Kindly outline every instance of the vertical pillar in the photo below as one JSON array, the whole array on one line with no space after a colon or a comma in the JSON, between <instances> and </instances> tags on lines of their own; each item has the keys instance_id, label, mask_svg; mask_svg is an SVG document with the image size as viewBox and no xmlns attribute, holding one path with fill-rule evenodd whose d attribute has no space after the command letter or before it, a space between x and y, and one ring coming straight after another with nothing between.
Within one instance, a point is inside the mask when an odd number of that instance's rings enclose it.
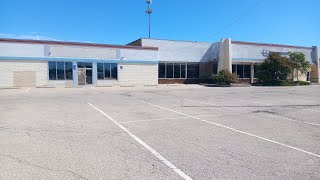
<instances>
[{"instance_id":1,"label":"vertical pillar","mask_svg":"<svg viewBox=\"0 0 320 180\"><path fill-rule=\"evenodd\" d=\"M218 68L218 72L224 69L229 70L231 73L232 71L232 42L230 38L225 38L227 39L222 39L220 45L219 59Z\"/></svg>"},{"instance_id":2,"label":"vertical pillar","mask_svg":"<svg viewBox=\"0 0 320 180\"><path fill-rule=\"evenodd\" d=\"M73 87L77 87L78 85L78 71L77 62L75 61L72 62L73 76Z\"/></svg>"},{"instance_id":3,"label":"vertical pillar","mask_svg":"<svg viewBox=\"0 0 320 180\"><path fill-rule=\"evenodd\" d=\"M250 79L252 85L254 82L254 64L251 64L251 72Z\"/></svg>"},{"instance_id":4,"label":"vertical pillar","mask_svg":"<svg viewBox=\"0 0 320 180\"><path fill-rule=\"evenodd\" d=\"M93 62L92 67L92 82L94 86L97 86L97 62Z\"/></svg>"}]
</instances>

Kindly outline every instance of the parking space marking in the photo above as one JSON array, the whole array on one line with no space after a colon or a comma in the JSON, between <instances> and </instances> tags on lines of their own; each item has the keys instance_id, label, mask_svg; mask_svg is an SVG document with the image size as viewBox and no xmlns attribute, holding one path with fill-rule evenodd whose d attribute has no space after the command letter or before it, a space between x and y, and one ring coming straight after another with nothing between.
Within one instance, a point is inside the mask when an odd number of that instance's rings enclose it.
<instances>
[{"instance_id":1,"label":"parking space marking","mask_svg":"<svg viewBox=\"0 0 320 180\"><path fill-rule=\"evenodd\" d=\"M155 119L145 120L128 121L118 122L121 124L137 123L142 122L148 122L159 121L172 120L183 119L187 119L190 117L186 117L184 116L182 117L166 118ZM217 116L217 114L213 114L211 115L206 115L194 116L197 117L204 117Z\"/></svg>"},{"instance_id":2,"label":"parking space marking","mask_svg":"<svg viewBox=\"0 0 320 180\"><path fill-rule=\"evenodd\" d=\"M143 102L143 103L162 109L179 114L195 119L200 121L215 125L233 131L250 136L259 139L272 143L279 145L295 150L311 155L316 157L320 158L320 155L295 147L285 144L269 139L256 135L243 131L230 127L213 122L201 119L197 117L193 116L177 111L167 108L157 105L144 101Z\"/></svg>"},{"instance_id":3,"label":"parking space marking","mask_svg":"<svg viewBox=\"0 0 320 180\"><path fill-rule=\"evenodd\" d=\"M126 128L119 123L110 116L103 111L92 104L88 102L88 105L92 107L94 109L99 112L110 120L115 124L121 129L124 131L136 141L145 148L162 162L175 172L181 177L186 180L191 180L193 179L186 174L186 173L179 169L169 161L165 158L159 153L139 138L133 134Z\"/></svg>"},{"instance_id":4,"label":"parking space marking","mask_svg":"<svg viewBox=\"0 0 320 180\"><path fill-rule=\"evenodd\" d=\"M320 112L319 110L313 109L303 109L303 110L316 112Z\"/></svg>"},{"instance_id":5,"label":"parking space marking","mask_svg":"<svg viewBox=\"0 0 320 180\"><path fill-rule=\"evenodd\" d=\"M24 91L27 92L31 89L31 88L32 87L28 88Z\"/></svg>"},{"instance_id":6,"label":"parking space marking","mask_svg":"<svg viewBox=\"0 0 320 180\"><path fill-rule=\"evenodd\" d=\"M320 124L311 123L309 122L301 121L285 117L276 115L269 114L265 114L268 116L277 118L286 120L291 121L297 122L301 123L315 126L319 126L320 128Z\"/></svg>"},{"instance_id":7,"label":"parking space marking","mask_svg":"<svg viewBox=\"0 0 320 180\"><path fill-rule=\"evenodd\" d=\"M173 118L165 118L157 119L143 120L129 121L118 122L121 124L133 123L146 122L160 121L169 120L183 119L187 119L189 117L177 117Z\"/></svg>"},{"instance_id":8,"label":"parking space marking","mask_svg":"<svg viewBox=\"0 0 320 180\"><path fill-rule=\"evenodd\" d=\"M320 128L320 124L313 123L304 121L301 121L293 119L278 115L265 114L265 115L276 118L281 119L283 119L289 121L296 122L300 123L314 126L319 126ZM203 102L199 101L189 100L187 101L192 101L204 104L212 105L217 106L217 105L210 103ZM226 108L230 108L236 110L236 108L230 107L223 107ZM264 103L260 103L258 104L262 104ZM244 102L243 100L242 102Z\"/></svg>"}]
</instances>

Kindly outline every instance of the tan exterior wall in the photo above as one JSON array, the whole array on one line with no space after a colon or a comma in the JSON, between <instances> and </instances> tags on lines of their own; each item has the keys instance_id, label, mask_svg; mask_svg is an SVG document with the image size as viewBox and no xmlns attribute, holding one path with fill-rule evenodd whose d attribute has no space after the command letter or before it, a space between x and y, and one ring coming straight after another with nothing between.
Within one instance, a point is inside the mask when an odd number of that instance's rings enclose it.
<instances>
[{"instance_id":1,"label":"tan exterior wall","mask_svg":"<svg viewBox=\"0 0 320 180\"><path fill-rule=\"evenodd\" d=\"M290 80L297 81L299 79L299 81L307 81L307 77L306 74L301 74L300 71L298 76L300 77L298 79L297 77L293 77L292 73L290 73L287 79ZM296 70L294 70L294 75L296 72Z\"/></svg>"},{"instance_id":2,"label":"tan exterior wall","mask_svg":"<svg viewBox=\"0 0 320 180\"><path fill-rule=\"evenodd\" d=\"M313 82L318 83L319 81L319 77L318 76L319 72L318 65L317 64L313 64L312 66L311 64L311 82Z\"/></svg>"},{"instance_id":3,"label":"tan exterior wall","mask_svg":"<svg viewBox=\"0 0 320 180\"><path fill-rule=\"evenodd\" d=\"M64 80L48 80L48 61L4 61L6 62L0 61L0 88L21 87L73 87L73 80L62 81Z\"/></svg>"},{"instance_id":4,"label":"tan exterior wall","mask_svg":"<svg viewBox=\"0 0 320 180\"><path fill-rule=\"evenodd\" d=\"M158 64L125 64L119 63L118 66L118 79L120 84L124 84L128 85L133 84L133 85L138 84L150 85L154 85L158 84ZM122 65L122 69L120 68Z\"/></svg>"},{"instance_id":5,"label":"tan exterior wall","mask_svg":"<svg viewBox=\"0 0 320 180\"><path fill-rule=\"evenodd\" d=\"M89 58L108 59L116 59L116 49L106 48L97 48L87 47L67 46L59 46L49 45L51 46L47 46L47 51L50 52L50 56L53 57L64 57L83 58Z\"/></svg>"},{"instance_id":6,"label":"tan exterior wall","mask_svg":"<svg viewBox=\"0 0 320 180\"><path fill-rule=\"evenodd\" d=\"M46 85L48 81L48 63L46 62L39 62L35 61L31 62L13 61L15 62L9 61L1 61L0 64L0 87L23 87L42 86Z\"/></svg>"},{"instance_id":7,"label":"tan exterior wall","mask_svg":"<svg viewBox=\"0 0 320 180\"><path fill-rule=\"evenodd\" d=\"M118 80L98 80L97 82L97 86L103 86L122 85L127 85L125 86L134 85L157 85L158 83L158 64L133 64L119 63L118 66Z\"/></svg>"}]
</instances>

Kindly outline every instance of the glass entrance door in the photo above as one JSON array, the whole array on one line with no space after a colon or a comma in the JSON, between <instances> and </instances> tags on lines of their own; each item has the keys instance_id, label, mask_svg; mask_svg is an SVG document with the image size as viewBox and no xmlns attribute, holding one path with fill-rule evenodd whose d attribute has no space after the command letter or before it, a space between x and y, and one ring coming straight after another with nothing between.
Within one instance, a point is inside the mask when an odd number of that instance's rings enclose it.
<instances>
[{"instance_id":1,"label":"glass entrance door","mask_svg":"<svg viewBox=\"0 0 320 180\"><path fill-rule=\"evenodd\" d=\"M92 84L92 63L88 63L78 62L78 85L85 85Z\"/></svg>"}]
</instances>

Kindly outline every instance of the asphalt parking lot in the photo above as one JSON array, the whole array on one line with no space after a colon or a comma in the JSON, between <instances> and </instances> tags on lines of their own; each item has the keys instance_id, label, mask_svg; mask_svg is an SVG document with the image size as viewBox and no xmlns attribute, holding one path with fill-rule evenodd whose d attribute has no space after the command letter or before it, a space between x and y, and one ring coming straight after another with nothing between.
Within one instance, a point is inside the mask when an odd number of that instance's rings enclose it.
<instances>
[{"instance_id":1,"label":"asphalt parking lot","mask_svg":"<svg viewBox=\"0 0 320 180\"><path fill-rule=\"evenodd\" d=\"M281 87L277 88L261 87L214 88L191 85L189 86L168 86L129 88L67 88L41 89L37 88L9 89L0 89L0 179L300 179L320 179L320 86L298 87Z\"/></svg>"}]
</instances>

